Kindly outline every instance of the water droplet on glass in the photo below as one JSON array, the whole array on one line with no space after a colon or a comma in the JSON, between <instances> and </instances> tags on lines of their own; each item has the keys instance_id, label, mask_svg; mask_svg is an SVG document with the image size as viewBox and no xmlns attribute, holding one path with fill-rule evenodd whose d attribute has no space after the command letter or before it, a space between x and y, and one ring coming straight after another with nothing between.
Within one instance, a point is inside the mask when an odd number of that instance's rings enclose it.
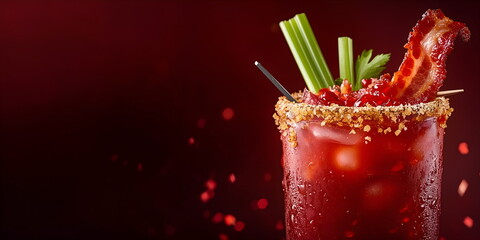
<instances>
[{"instance_id":1,"label":"water droplet on glass","mask_svg":"<svg viewBox=\"0 0 480 240\"><path fill-rule=\"evenodd\" d=\"M305 185L298 185L298 190L300 194L305 195L306 194Z\"/></svg>"}]
</instances>

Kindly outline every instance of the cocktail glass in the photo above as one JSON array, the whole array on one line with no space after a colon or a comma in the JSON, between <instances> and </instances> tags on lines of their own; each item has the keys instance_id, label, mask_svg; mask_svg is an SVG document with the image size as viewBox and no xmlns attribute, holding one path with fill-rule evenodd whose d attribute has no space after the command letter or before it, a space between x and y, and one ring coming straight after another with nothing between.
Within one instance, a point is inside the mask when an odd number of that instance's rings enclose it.
<instances>
[{"instance_id":1,"label":"cocktail glass","mask_svg":"<svg viewBox=\"0 0 480 240\"><path fill-rule=\"evenodd\" d=\"M434 101L415 105L375 107L314 106L302 103L301 94L295 94L298 103L289 102L285 97L281 97L276 106L275 120L280 129L283 146L283 156L282 163L284 171L283 185L285 200L286 231L288 240L375 239L428 239L437 240L439 232L440 198L442 169L442 154L444 131L446 121L452 112L447 99L438 98Z\"/></svg>"}]
</instances>

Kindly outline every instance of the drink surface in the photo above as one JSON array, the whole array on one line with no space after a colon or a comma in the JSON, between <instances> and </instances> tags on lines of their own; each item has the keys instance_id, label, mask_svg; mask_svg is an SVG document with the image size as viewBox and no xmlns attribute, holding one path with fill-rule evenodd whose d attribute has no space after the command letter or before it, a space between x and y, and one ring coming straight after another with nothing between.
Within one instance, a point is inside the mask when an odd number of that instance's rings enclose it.
<instances>
[{"instance_id":1,"label":"drink surface","mask_svg":"<svg viewBox=\"0 0 480 240\"><path fill-rule=\"evenodd\" d=\"M361 131L352 132L350 128L322 123L322 119L316 118L305 121L299 121L289 126L296 134L296 144L292 144L287 134L282 135L283 148L284 188L286 213L287 239L291 240L326 239L438 239L438 232L440 208L440 189L442 169L442 153L444 129L435 116L421 121L405 124L406 130L398 134L380 129L374 125L369 126Z\"/></svg>"}]
</instances>

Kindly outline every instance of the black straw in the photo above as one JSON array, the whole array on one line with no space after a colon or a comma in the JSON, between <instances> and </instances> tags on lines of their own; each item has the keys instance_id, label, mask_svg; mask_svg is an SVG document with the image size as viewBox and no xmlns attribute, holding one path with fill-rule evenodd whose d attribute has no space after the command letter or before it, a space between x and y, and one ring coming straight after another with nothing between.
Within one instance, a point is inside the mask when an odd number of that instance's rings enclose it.
<instances>
[{"instance_id":1,"label":"black straw","mask_svg":"<svg viewBox=\"0 0 480 240\"><path fill-rule=\"evenodd\" d=\"M262 72L277 88L281 93L287 97L287 99L293 102L297 103L297 102L283 86L271 75L269 71L264 68L258 61L255 61L255 64Z\"/></svg>"}]
</instances>

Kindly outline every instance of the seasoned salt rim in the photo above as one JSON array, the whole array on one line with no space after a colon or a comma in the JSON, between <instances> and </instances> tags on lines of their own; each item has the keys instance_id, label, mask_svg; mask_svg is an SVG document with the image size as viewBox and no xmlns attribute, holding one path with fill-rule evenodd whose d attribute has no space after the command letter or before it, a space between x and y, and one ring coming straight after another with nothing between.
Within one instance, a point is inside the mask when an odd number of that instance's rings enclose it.
<instances>
[{"instance_id":1,"label":"seasoned salt rim","mask_svg":"<svg viewBox=\"0 0 480 240\"><path fill-rule=\"evenodd\" d=\"M398 131L406 130L405 124L409 122L422 121L428 118L435 117L439 118L440 126L446 128L446 121L453 111L449 104L449 100L443 97L439 97L430 102L411 105L385 106L374 106L356 107L340 106L333 104L329 106L314 105L303 103L302 94L299 92L291 95L299 102L295 103L287 100L286 97L280 97L276 105L276 111L274 118L279 130L282 131L287 129L291 126L298 122L316 118L322 121L321 125L330 124L328 125L348 126L354 131L357 129L370 129L370 125L374 124L381 129L381 126L398 125Z\"/></svg>"}]
</instances>

